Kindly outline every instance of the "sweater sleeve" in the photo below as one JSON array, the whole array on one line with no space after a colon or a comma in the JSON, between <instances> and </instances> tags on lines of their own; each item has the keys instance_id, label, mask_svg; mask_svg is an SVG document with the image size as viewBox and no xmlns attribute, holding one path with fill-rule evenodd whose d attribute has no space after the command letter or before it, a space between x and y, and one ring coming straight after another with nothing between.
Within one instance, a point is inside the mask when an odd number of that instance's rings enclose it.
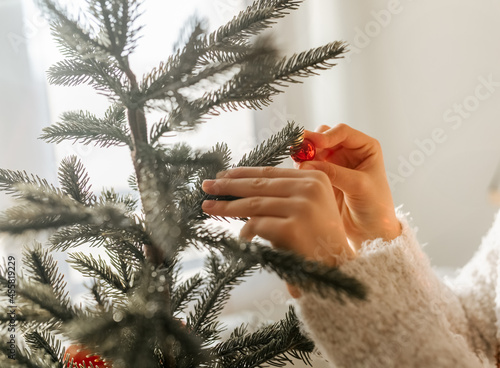
<instances>
[{"instance_id":1,"label":"sweater sleeve","mask_svg":"<svg viewBox=\"0 0 500 368\"><path fill-rule=\"evenodd\" d=\"M360 301L346 297L338 298L334 295L329 298L323 298L307 290L302 290L302 296L296 301L298 314L303 323L304 330L315 342L322 355L335 367L341 368L372 367L463 367L471 368L495 366L482 351L475 348L466 312L458 295L436 276L418 242L404 215L397 211L403 230L399 237L389 242L378 239L364 243L356 259L344 263L340 268L345 273L356 278L368 287L367 301Z\"/></svg>"},{"instance_id":2,"label":"sweater sleeve","mask_svg":"<svg viewBox=\"0 0 500 368\"><path fill-rule=\"evenodd\" d=\"M453 292L461 302L468 322L468 328L472 346L481 351L492 361L496 360L499 352L498 347L499 336L498 309L496 305L500 304L498 278L500 265L499 261L500 241L500 213L497 213L495 220L487 235L482 240L480 247L470 261L452 278L445 278L444 282Z\"/></svg>"}]
</instances>

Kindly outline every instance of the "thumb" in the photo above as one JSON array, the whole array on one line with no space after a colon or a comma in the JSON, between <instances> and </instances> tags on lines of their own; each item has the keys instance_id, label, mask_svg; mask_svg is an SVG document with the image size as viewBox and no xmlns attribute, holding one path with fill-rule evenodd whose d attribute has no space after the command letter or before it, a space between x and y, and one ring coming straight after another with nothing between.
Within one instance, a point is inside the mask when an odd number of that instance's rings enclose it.
<instances>
[{"instance_id":1,"label":"thumb","mask_svg":"<svg viewBox=\"0 0 500 368\"><path fill-rule=\"evenodd\" d=\"M356 194L360 188L360 184L363 179L363 174L358 171L346 168L342 166L323 161L309 161L300 164L298 169L305 170L318 170L324 172L328 177L332 185L347 194Z\"/></svg>"}]
</instances>

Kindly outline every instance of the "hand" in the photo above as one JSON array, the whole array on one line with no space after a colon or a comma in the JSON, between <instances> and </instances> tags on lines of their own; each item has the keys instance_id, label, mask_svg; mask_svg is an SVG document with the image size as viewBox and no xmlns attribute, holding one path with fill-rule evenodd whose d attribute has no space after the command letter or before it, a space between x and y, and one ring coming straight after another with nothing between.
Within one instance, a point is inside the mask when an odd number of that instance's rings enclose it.
<instances>
[{"instance_id":1,"label":"hand","mask_svg":"<svg viewBox=\"0 0 500 368\"><path fill-rule=\"evenodd\" d=\"M250 218L241 230L240 237L250 240L257 235L270 241L274 247L291 250L308 259L319 261L330 266L337 266L340 254L348 259L354 258L354 252L348 243L328 177L323 172L267 167L241 167L218 173L216 180L207 180L203 182L203 191L213 195L229 195L243 198L232 201L205 200L201 208L210 215L233 217L245 217ZM292 296L297 296L297 289L291 288Z\"/></svg>"},{"instance_id":2,"label":"hand","mask_svg":"<svg viewBox=\"0 0 500 368\"><path fill-rule=\"evenodd\" d=\"M401 234L401 226L396 216L390 190L385 171L381 147L378 141L344 124L340 124L332 128L324 125L319 127L316 132L305 131L304 137L313 141L317 149L315 160L301 163L295 165L302 170L320 170L328 176L333 187L339 212L347 235L357 250L363 241L381 238L388 240L392 240Z\"/></svg>"}]
</instances>

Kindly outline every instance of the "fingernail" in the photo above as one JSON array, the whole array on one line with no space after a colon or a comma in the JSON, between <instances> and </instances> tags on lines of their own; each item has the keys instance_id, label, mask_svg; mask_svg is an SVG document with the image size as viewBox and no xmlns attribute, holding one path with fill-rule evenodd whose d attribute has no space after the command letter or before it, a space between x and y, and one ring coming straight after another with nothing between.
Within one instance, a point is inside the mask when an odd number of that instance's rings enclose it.
<instances>
[{"instance_id":1,"label":"fingernail","mask_svg":"<svg viewBox=\"0 0 500 368\"><path fill-rule=\"evenodd\" d=\"M202 184L202 188L205 190L205 189L209 189L213 187L215 184L215 180L204 180Z\"/></svg>"},{"instance_id":2,"label":"fingernail","mask_svg":"<svg viewBox=\"0 0 500 368\"><path fill-rule=\"evenodd\" d=\"M215 206L215 205L217 201L213 200L205 200L202 204L202 208L205 209L209 209Z\"/></svg>"},{"instance_id":3,"label":"fingernail","mask_svg":"<svg viewBox=\"0 0 500 368\"><path fill-rule=\"evenodd\" d=\"M216 175L217 180L218 179L224 177L226 175L227 171L220 171L222 172L218 172Z\"/></svg>"}]
</instances>

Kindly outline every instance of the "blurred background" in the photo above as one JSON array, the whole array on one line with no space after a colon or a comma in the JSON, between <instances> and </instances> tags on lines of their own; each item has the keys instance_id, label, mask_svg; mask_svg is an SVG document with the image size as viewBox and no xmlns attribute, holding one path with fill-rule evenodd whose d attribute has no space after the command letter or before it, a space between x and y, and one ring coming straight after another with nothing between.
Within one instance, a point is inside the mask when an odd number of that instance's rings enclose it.
<instances>
[{"instance_id":1,"label":"blurred background","mask_svg":"<svg viewBox=\"0 0 500 368\"><path fill-rule=\"evenodd\" d=\"M321 124L346 123L378 139L381 143L395 204L411 214L415 225L419 228L418 237L435 266L454 268L463 266L472 255L491 224L498 208L490 192L490 186L496 184L495 175L500 158L500 43L496 42L500 35L500 3L493 1L482 2L480 7L470 0L416 1L403 0L379 1L308 0L299 12L290 15L278 36L286 49L293 50L316 46L337 39L346 40L351 46L351 53L338 66L289 90L276 109L284 109L311 130ZM262 120L263 127L272 118Z\"/></svg>"},{"instance_id":2,"label":"blurred background","mask_svg":"<svg viewBox=\"0 0 500 368\"><path fill-rule=\"evenodd\" d=\"M218 141L227 141L236 159L278 130L289 120L294 120L311 130L322 124L346 123L376 138L381 142L395 203L411 214L414 224L419 228L418 237L436 268L452 270L463 266L472 255L491 224L498 208L497 175L500 154L500 2L491 0L478 1L466 0L370 0L306 0L300 9L278 23L273 32L282 51L289 54L337 40L347 41L352 51L331 70L292 86L267 109L255 113L248 111L224 114L191 134L180 137L199 147L207 147ZM46 85L45 72L50 65L62 58L51 40L48 23L30 0L0 0L0 167L33 172L55 183L57 163L71 153L83 160L93 178L94 190L109 186L124 192L131 165L126 149L103 150L79 145L48 145L38 140L41 128L55 122L62 111L87 109L101 116L107 107L107 100L85 87L63 88ZM140 45L131 62L139 76L168 56L184 22L193 12L208 19L212 29L230 19L248 4L243 0L181 1L146 0L142 20L146 25ZM281 283L268 281L269 275L257 275L244 287L259 291L251 301L243 287L237 289L227 312L249 313L256 322L274 318L281 313L288 297ZM18 253L18 248L9 247L5 240L0 246L3 253ZM0 207L5 208L9 201L1 196Z\"/></svg>"}]
</instances>

